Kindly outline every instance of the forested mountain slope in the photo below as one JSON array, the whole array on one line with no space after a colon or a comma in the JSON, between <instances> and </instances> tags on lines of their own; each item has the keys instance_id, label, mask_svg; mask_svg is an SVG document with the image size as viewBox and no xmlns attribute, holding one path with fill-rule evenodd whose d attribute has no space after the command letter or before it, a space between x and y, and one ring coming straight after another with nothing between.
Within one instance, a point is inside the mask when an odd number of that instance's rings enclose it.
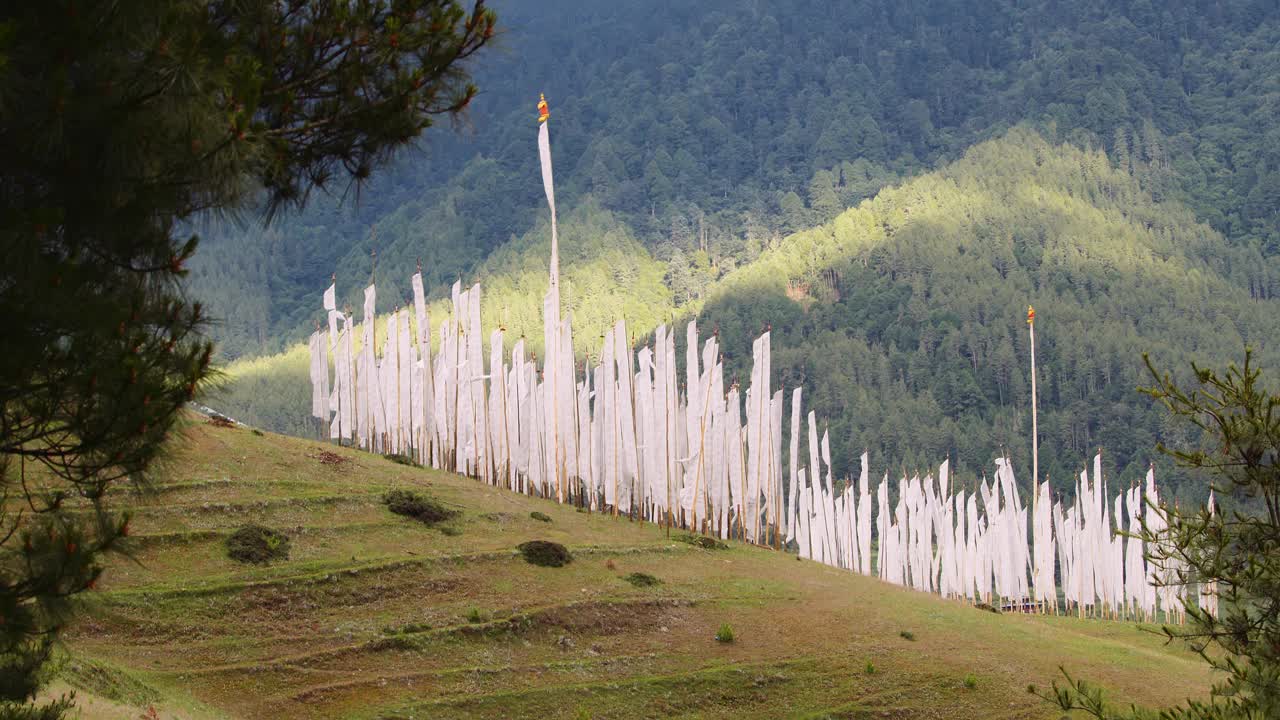
<instances>
[{"instance_id":1,"label":"forested mountain slope","mask_svg":"<svg viewBox=\"0 0 1280 720\"><path fill-rule=\"evenodd\" d=\"M431 134L424 154L409 157L360 192L318 201L306 212L262 230L254 221L207 223L192 286L224 322L215 330L224 358L274 351L302 338L316 320L319 294L335 269L350 303L370 274L374 247L385 298L403 293L407 270L419 259L436 293L545 219L535 159L533 105L540 90L550 98L560 206L565 215L590 201L665 267L664 282L677 304L699 299L720 276L752 260L788 233L822 223L886 185L954 159L972 144L1026 121L1080 147L1099 147L1158 199L1179 198L1232 245L1259 252L1258 294L1272 293L1280 202L1280 131L1273 121L1280 98L1280 11L1268 0L1014 2L1010 0L826 3L809 0L785 5L714 0L694 4L669 0L543 0L537 3L493 0L505 27L502 47L475 67L482 93L460 135Z\"/></svg>"},{"instance_id":2,"label":"forested mountain slope","mask_svg":"<svg viewBox=\"0 0 1280 720\"><path fill-rule=\"evenodd\" d=\"M1234 246L1176 202L1155 200L1131 175L1113 167L1103 153L1051 142L1030 129L1015 129L998 139L978 144L956 162L886 190L824 224L779 240L776 246L709 285L704 300L679 305L677 323L696 315L705 333L717 327L731 370L745 381L751 340L767 325L773 325L775 382L804 387L812 407L830 423L834 465L854 469L858 453L870 449L875 472L924 469L949 455L970 482L1003 447L1023 472L1029 468L1026 303L1039 308L1041 467L1064 490L1094 449L1102 445L1109 476L1122 483L1144 472L1157 439L1176 445L1185 435L1134 390L1146 377L1140 353L1148 351L1160 367L1185 372L1191 359L1218 366L1239 355L1246 341L1257 347L1265 364L1279 364L1280 302L1259 292L1267 271L1256 250ZM564 261L580 350L590 353L602 324L623 316L641 336L675 307L656 278L655 263L607 212L588 202L567 217ZM536 349L540 344L539 298L546 288L547 232L539 229L491 257L477 274L484 287L486 328L506 324L510 339L524 333ZM241 420L300 434L309 433L305 351L231 365L233 381L218 403ZM1176 489L1180 478L1163 463L1159 472L1166 487ZM413 270L409 263L396 278L402 283Z\"/></svg>"},{"instance_id":3,"label":"forested mountain slope","mask_svg":"<svg viewBox=\"0 0 1280 720\"><path fill-rule=\"evenodd\" d=\"M1155 366L1185 376L1192 361L1218 367L1241 357L1246 342L1257 349L1265 367L1279 365L1280 301L1257 296L1265 271L1256 251L1233 246L1180 205L1155 201L1132 177L1113 168L1101 152L1052 145L1033 132L1016 129L1000 140L980 143L955 163L889 190L819 227L794 235L715 285L698 311L700 323L717 325L728 338L745 338L765 323L773 324L774 368L786 386L805 385L819 414L832 422L833 454L853 468L863 447L872 449L894 468L926 468L948 454L971 472L984 471L999 448L1007 448L1019 469L1030 468L1029 339L1023 319L1028 302L1038 308L1040 466L1062 489L1070 488L1085 460L1100 446L1118 481L1137 480L1152 460L1160 464L1162 478L1177 482L1172 468L1153 451L1157 440L1176 446L1187 432L1134 390L1151 380L1141 355L1149 352ZM748 346L740 340L725 346L743 352Z\"/></svg>"}]
</instances>

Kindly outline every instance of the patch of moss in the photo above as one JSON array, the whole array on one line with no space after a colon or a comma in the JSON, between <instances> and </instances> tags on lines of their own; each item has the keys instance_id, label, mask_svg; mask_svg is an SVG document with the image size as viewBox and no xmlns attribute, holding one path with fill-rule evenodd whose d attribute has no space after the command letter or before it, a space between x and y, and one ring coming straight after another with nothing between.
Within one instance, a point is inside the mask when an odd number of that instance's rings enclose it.
<instances>
[{"instance_id":1,"label":"patch of moss","mask_svg":"<svg viewBox=\"0 0 1280 720\"><path fill-rule=\"evenodd\" d=\"M391 512L415 519L425 524L430 525L450 519L458 515L459 511L448 508L438 501L423 494L408 490L400 490L388 491L383 497L383 501Z\"/></svg>"},{"instance_id":2,"label":"patch of moss","mask_svg":"<svg viewBox=\"0 0 1280 720\"><path fill-rule=\"evenodd\" d=\"M625 577L624 580L637 587L648 587L658 585L663 582L651 574L639 572L633 572Z\"/></svg>"},{"instance_id":3,"label":"patch of moss","mask_svg":"<svg viewBox=\"0 0 1280 720\"><path fill-rule=\"evenodd\" d=\"M561 567L571 562L573 558L565 546L551 541L533 540L521 544L517 546L526 561L531 564L547 567Z\"/></svg>"},{"instance_id":4,"label":"patch of moss","mask_svg":"<svg viewBox=\"0 0 1280 720\"><path fill-rule=\"evenodd\" d=\"M539 511L534 511L530 513L530 518L537 521L549 523L552 522L551 517Z\"/></svg>"},{"instance_id":5,"label":"patch of moss","mask_svg":"<svg viewBox=\"0 0 1280 720\"><path fill-rule=\"evenodd\" d=\"M228 557L241 563L265 564L275 560L284 560L288 558L290 546L288 537L282 533L260 525L247 525L237 530L227 538L226 545Z\"/></svg>"}]
</instances>

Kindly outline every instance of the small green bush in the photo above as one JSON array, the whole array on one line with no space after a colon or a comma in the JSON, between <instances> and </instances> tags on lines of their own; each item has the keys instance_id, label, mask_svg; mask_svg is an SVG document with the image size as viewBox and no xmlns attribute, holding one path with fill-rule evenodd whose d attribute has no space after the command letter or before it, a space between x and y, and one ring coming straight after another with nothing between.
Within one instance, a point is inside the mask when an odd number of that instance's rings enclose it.
<instances>
[{"instance_id":1,"label":"small green bush","mask_svg":"<svg viewBox=\"0 0 1280 720\"><path fill-rule=\"evenodd\" d=\"M288 537L277 531L258 525L248 525L240 528L227 538L226 545L228 557L241 563L266 564L274 560L284 560L288 558L290 546Z\"/></svg>"},{"instance_id":2,"label":"small green bush","mask_svg":"<svg viewBox=\"0 0 1280 720\"><path fill-rule=\"evenodd\" d=\"M662 581L652 575L640 572L633 572L625 577L624 580L637 587L648 587L661 584Z\"/></svg>"},{"instance_id":3,"label":"small green bush","mask_svg":"<svg viewBox=\"0 0 1280 720\"><path fill-rule=\"evenodd\" d=\"M539 511L534 511L530 513L530 518L537 521L549 523L552 522L551 517Z\"/></svg>"},{"instance_id":4,"label":"small green bush","mask_svg":"<svg viewBox=\"0 0 1280 720\"><path fill-rule=\"evenodd\" d=\"M395 453L384 455L384 457L394 463L410 467L421 468L422 466L411 457L403 454Z\"/></svg>"},{"instance_id":5,"label":"small green bush","mask_svg":"<svg viewBox=\"0 0 1280 720\"><path fill-rule=\"evenodd\" d=\"M450 525L445 525L438 528L441 534L451 537L455 537L462 534L462 530Z\"/></svg>"},{"instance_id":6,"label":"small green bush","mask_svg":"<svg viewBox=\"0 0 1280 720\"><path fill-rule=\"evenodd\" d=\"M465 619L472 624L485 622L486 616L479 608L471 607L465 615Z\"/></svg>"},{"instance_id":7,"label":"small green bush","mask_svg":"<svg viewBox=\"0 0 1280 720\"><path fill-rule=\"evenodd\" d=\"M533 540L521 544L517 546L526 561L531 564L547 567L560 567L566 565L572 561L572 557L567 549L561 544L553 542L540 540Z\"/></svg>"},{"instance_id":8,"label":"small green bush","mask_svg":"<svg viewBox=\"0 0 1280 720\"><path fill-rule=\"evenodd\" d=\"M685 533L676 536L674 539L703 549L712 550L721 550L728 549L728 545L711 537L689 533Z\"/></svg>"},{"instance_id":9,"label":"small green bush","mask_svg":"<svg viewBox=\"0 0 1280 720\"><path fill-rule=\"evenodd\" d=\"M388 507L391 512L415 519L429 525L453 518L458 515L459 511L448 508L438 501L425 495L410 490L393 490L384 494L383 501Z\"/></svg>"},{"instance_id":10,"label":"small green bush","mask_svg":"<svg viewBox=\"0 0 1280 720\"><path fill-rule=\"evenodd\" d=\"M915 636L913 632L906 630L904 630L899 633L900 637L906 640L911 641L915 641Z\"/></svg>"},{"instance_id":11,"label":"small green bush","mask_svg":"<svg viewBox=\"0 0 1280 720\"><path fill-rule=\"evenodd\" d=\"M876 674L877 670L874 664L870 661L868 661L865 666L864 671L866 675L872 675Z\"/></svg>"},{"instance_id":12,"label":"small green bush","mask_svg":"<svg viewBox=\"0 0 1280 720\"><path fill-rule=\"evenodd\" d=\"M968 689L974 689L977 684L977 680L976 676L972 673L967 673L963 680L964 687Z\"/></svg>"},{"instance_id":13,"label":"small green bush","mask_svg":"<svg viewBox=\"0 0 1280 720\"><path fill-rule=\"evenodd\" d=\"M733 643L735 640L734 632L732 628L728 623L723 623L715 635L715 640L722 643Z\"/></svg>"},{"instance_id":14,"label":"small green bush","mask_svg":"<svg viewBox=\"0 0 1280 720\"><path fill-rule=\"evenodd\" d=\"M978 603L974 606L976 609L996 614L1001 614L1001 611L997 608L987 603Z\"/></svg>"}]
</instances>

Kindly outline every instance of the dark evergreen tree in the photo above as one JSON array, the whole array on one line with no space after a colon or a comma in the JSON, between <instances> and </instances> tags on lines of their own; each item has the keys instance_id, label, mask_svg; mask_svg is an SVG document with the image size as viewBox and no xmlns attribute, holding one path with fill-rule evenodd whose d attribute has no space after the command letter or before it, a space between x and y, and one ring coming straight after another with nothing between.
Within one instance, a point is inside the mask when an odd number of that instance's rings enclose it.
<instances>
[{"instance_id":1,"label":"dark evergreen tree","mask_svg":"<svg viewBox=\"0 0 1280 720\"><path fill-rule=\"evenodd\" d=\"M68 702L34 703L56 635L73 612L75 596L95 586L103 553L118 549L129 528L128 517L111 511L108 490L121 482L142 488L188 402L210 375L211 344L201 336L206 316L178 284L198 242L182 227L199 213L237 210L255 200L268 210L303 204L311 191L334 182L360 182L442 115L457 114L476 95L462 63L492 38L496 17L482 5L451 1L155 0L128 3L51 0L5 4L0 13L0 312L5 340L0 355L0 717L58 717Z\"/></svg>"},{"instance_id":2,"label":"dark evergreen tree","mask_svg":"<svg viewBox=\"0 0 1280 720\"><path fill-rule=\"evenodd\" d=\"M1188 388L1146 361L1155 385L1144 390L1181 421L1203 431L1205 443L1160 447L1184 466L1210 475L1221 503L1214 514L1204 507L1189 511L1168 503L1161 508L1168 521L1167 529L1143 526L1139 534L1145 545L1145 555L1159 586L1171 588L1181 594L1209 583L1218 598L1218 613L1210 613L1193 602L1187 605L1188 625L1162 628L1170 639L1186 642L1221 678L1214 686L1210 699L1156 711L1133 708L1121 710L1108 706L1100 687L1069 676L1043 696L1066 711L1079 710L1100 720L1142 719L1181 720L1258 720L1280 716L1280 465L1280 395L1267 387L1248 350L1241 366L1230 365L1224 373L1194 365L1194 383Z\"/></svg>"}]
</instances>

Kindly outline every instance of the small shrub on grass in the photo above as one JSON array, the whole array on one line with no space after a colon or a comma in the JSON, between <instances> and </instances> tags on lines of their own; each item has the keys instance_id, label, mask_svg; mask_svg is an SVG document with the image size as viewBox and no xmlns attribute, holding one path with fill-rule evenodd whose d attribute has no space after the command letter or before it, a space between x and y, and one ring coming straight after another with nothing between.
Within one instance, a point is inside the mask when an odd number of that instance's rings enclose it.
<instances>
[{"instance_id":1,"label":"small shrub on grass","mask_svg":"<svg viewBox=\"0 0 1280 720\"><path fill-rule=\"evenodd\" d=\"M383 497L383 501L388 507L391 512L415 519L429 525L453 518L459 514L458 510L449 509L438 501L423 494L408 490L400 490L388 491Z\"/></svg>"},{"instance_id":2,"label":"small shrub on grass","mask_svg":"<svg viewBox=\"0 0 1280 720\"><path fill-rule=\"evenodd\" d=\"M560 567L572 562L572 557L566 547L558 543L540 540L533 540L521 544L517 546L526 561L531 564L547 567Z\"/></svg>"},{"instance_id":3,"label":"small shrub on grass","mask_svg":"<svg viewBox=\"0 0 1280 720\"><path fill-rule=\"evenodd\" d=\"M977 684L977 679L975 675L970 673L964 677L963 682L964 687L968 689L974 689Z\"/></svg>"},{"instance_id":4,"label":"small shrub on grass","mask_svg":"<svg viewBox=\"0 0 1280 720\"><path fill-rule=\"evenodd\" d=\"M252 434L259 437L264 436L264 434L261 430L254 428L250 430Z\"/></svg>"},{"instance_id":5,"label":"small shrub on grass","mask_svg":"<svg viewBox=\"0 0 1280 720\"><path fill-rule=\"evenodd\" d=\"M473 607L469 609L464 618L469 622L474 624L483 622L487 619L484 613L478 608Z\"/></svg>"},{"instance_id":6,"label":"small shrub on grass","mask_svg":"<svg viewBox=\"0 0 1280 720\"><path fill-rule=\"evenodd\" d=\"M450 537L461 536L462 532L459 528L449 525L438 527L441 534Z\"/></svg>"},{"instance_id":7,"label":"small shrub on grass","mask_svg":"<svg viewBox=\"0 0 1280 720\"><path fill-rule=\"evenodd\" d=\"M247 525L235 531L226 541L227 553L230 558L239 562L254 564L266 564L274 560L286 560L289 554L289 538L282 533L259 525Z\"/></svg>"},{"instance_id":8,"label":"small shrub on grass","mask_svg":"<svg viewBox=\"0 0 1280 720\"><path fill-rule=\"evenodd\" d=\"M409 456L397 453L394 453L383 456L387 459L394 463L410 467L421 468L422 466Z\"/></svg>"},{"instance_id":9,"label":"small shrub on grass","mask_svg":"<svg viewBox=\"0 0 1280 720\"><path fill-rule=\"evenodd\" d=\"M906 630L904 630L899 633L900 637L906 640L911 641L915 641L915 636L913 632Z\"/></svg>"},{"instance_id":10,"label":"small shrub on grass","mask_svg":"<svg viewBox=\"0 0 1280 720\"><path fill-rule=\"evenodd\" d=\"M868 661L865 666L864 671L866 675L872 675L876 674L877 670L874 664L870 661Z\"/></svg>"},{"instance_id":11,"label":"small shrub on grass","mask_svg":"<svg viewBox=\"0 0 1280 720\"><path fill-rule=\"evenodd\" d=\"M723 623L715 634L715 640L722 643L733 643L735 640L734 632L732 628L728 623Z\"/></svg>"},{"instance_id":12,"label":"small shrub on grass","mask_svg":"<svg viewBox=\"0 0 1280 720\"><path fill-rule=\"evenodd\" d=\"M719 550L728 549L728 545L711 537L689 533L685 533L674 537L677 541L686 543L703 549L712 550Z\"/></svg>"},{"instance_id":13,"label":"small shrub on grass","mask_svg":"<svg viewBox=\"0 0 1280 720\"><path fill-rule=\"evenodd\" d=\"M997 608L987 603L977 603L974 607L976 609L988 612L995 614L1001 614L1001 611Z\"/></svg>"},{"instance_id":14,"label":"small shrub on grass","mask_svg":"<svg viewBox=\"0 0 1280 720\"><path fill-rule=\"evenodd\" d=\"M623 578L635 587L648 587L661 584L662 581L650 574L639 572L634 572Z\"/></svg>"},{"instance_id":15,"label":"small shrub on grass","mask_svg":"<svg viewBox=\"0 0 1280 720\"><path fill-rule=\"evenodd\" d=\"M539 511L534 511L530 513L530 518L537 521L549 523L552 522L551 517Z\"/></svg>"}]
</instances>

